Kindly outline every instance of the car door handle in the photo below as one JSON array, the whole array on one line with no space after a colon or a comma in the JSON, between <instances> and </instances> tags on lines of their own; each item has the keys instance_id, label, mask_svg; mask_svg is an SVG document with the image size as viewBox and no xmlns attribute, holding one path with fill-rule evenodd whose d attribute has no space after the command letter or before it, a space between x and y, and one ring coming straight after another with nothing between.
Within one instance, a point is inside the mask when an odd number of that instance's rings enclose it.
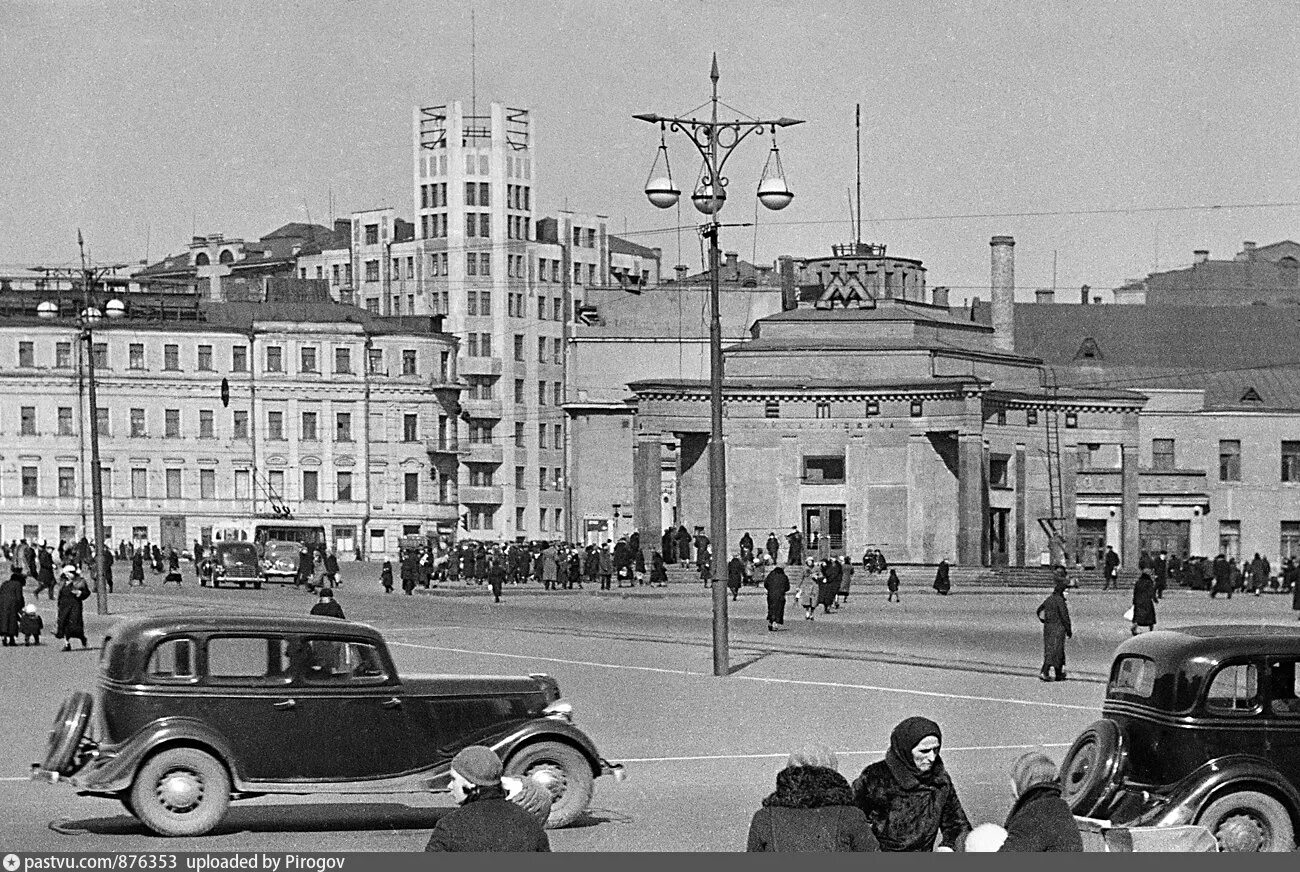
<instances>
[{"instance_id":1,"label":"car door handle","mask_svg":"<svg viewBox=\"0 0 1300 872\"><path fill-rule=\"evenodd\" d=\"M381 703L381 707L388 709L394 709L399 708L403 705L401 699L397 697L393 697Z\"/></svg>"},{"instance_id":2,"label":"car door handle","mask_svg":"<svg viewBox=\"0 0 1300 872\"><path fill-rule=\"evenodd\" d=\"M272 703L272 707L278 709L287 710L296 708L296 701L293 699L286 699Z\"/></svg>"}]
</instances>

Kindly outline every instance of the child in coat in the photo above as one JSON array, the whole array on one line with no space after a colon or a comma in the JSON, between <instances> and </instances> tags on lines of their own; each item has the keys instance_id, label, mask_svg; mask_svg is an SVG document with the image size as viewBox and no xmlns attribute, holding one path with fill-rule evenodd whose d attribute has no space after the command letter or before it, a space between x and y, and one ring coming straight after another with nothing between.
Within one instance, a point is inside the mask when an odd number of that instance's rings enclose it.
<instances>
[{"instance_id":1,"label":"child in coat","mask_svg":"<svg viewBox=\"0 0 1300 872\"><path fill-rule=\"evenodd\" d=\"M381 583L385 592L390 594L393 590L393 570L391 561L385 560L381 572Z\"/></svg>"},{"instance_id":2,"label":"child in coat","mask_svg":"<svg viewBox=\"0 0 1300 872\"><path fill-rule=\"evenodd\" d=\"M22 634L24 647L30 644L40 645L40 634L43 628L43 621L34 604L27 604L19 617L19 630Z\"/></svg>"},{"instance_id":3,"label":"child in coat","mask_svg":"<svg viewBox=\"0 0 1300 872\"><path fill-rule=\"evenodd\" d=\"M899 594L900 582L896 570L891 568L887 583L887 587L889 592L887 602L894 601L901 603L901 597Z\"/></svg>"}]
</instances>

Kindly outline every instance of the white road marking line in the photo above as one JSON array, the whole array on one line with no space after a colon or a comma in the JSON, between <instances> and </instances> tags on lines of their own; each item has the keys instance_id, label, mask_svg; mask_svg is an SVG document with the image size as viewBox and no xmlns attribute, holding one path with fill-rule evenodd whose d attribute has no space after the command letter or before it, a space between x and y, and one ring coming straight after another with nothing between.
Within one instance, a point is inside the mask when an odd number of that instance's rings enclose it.
<instances>
[{"instance_id":1,"label":"white road marking line","mask_svg":"<svg viewBox=\"0 0 1300 872\"><path fill-rule=\"evenodd\" d=\"M29 781L32 779L29 777L0 777L0 781L7 782L12 782Z\"/></svg>"},{"instance_id":2,"label":"white road marking line","mask_svg":"<svg viewBox=\"0 0 1300 872\"><path fill-rule=\"evenodd\" d=\"M936 698L1033 706L1095 712L1096 707L1052 702L978 696L860 684L740 675L732 675L733 679L737 680L883 692ZM396 645L418 649L527 660L604 668L698 677L711 677L709 673L655 667L604 663L564 659L539 655L525 655L425 645L410 642L390 641L389 645Z\"/></svg>"},{"instance_id":3,"label":"white road marking line","mask_svg":"<svg viewBox=\"0 0 1300 872\"><path fill-rule=\"evenodd\" d=\"M718 760L780 759L789 757L788 751L778 753L652 757L640 758L621 757L615 756L610 759L620 763L692 762ZM1037 748L1054 748L1069 747L1069 743L1053 743L1045 744L1003 745L987 746L941 747L941 754L957 752L983 751L1022 750ZM857 751L845 750L838 750L833 753L839 756L883 755L886 749Z\"/></svg>"}]
</instances>

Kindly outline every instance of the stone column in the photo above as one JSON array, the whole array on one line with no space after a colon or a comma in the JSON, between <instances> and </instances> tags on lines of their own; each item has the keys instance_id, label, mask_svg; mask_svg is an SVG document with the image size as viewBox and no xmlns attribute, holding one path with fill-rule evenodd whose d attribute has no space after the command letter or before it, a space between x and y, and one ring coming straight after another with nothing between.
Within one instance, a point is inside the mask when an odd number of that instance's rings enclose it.
<instances>
[{"instance_id":1,"label":"stone column","mask_svg":"<svg viewBox=\"0 0 1300 872\"><path fill-rule=\"evenodd\" d=\"M985 521L984 449L982 436L978 433L960 433L958 437L958 468L957 563L965 565L982 565Z\"/></svg>"},{"instance_id":2,"label":"stone column","mask_svg":"<svg viewBox=\"0 0 1300 872\"><path fill-rule=\"evenodd\" d=\"M661 440L659 434L637 434L633 449L633 516L634 528L639 532L642 551L649 565L651 551L658 547L662 535L660 503L661 481Z\"/></svg>"},{"instance_id":3,"label":"stone column","mask_svg":"<svg viewBox=\"0 0 1300 872\"><path fill-rule=\"evenodd\" d=\"M1123 568L1137 571L1140 554L1139 523L1139 484L1138 451L1136 446L1122 445L1121 450L1122 463L1121 508L1122 539L1120 555Z\"/></svg>"},{"instance_id":4,"label":"stone column","mask_svg":"<svg viewBox=\"0 0 1300 872\"><path fill-rule=\"evenodd\" d=\"M1012 566L1028 566L1026 551L1027 543L1026 511L1027 501L1026 486L1027 488L1026 449L1025 444L1016 444L1014 451L1014 486L1015 490L1014 509L1014 548ZM1032 562L1037 565L1037 559Z\"/></svg>"}]
</instances>

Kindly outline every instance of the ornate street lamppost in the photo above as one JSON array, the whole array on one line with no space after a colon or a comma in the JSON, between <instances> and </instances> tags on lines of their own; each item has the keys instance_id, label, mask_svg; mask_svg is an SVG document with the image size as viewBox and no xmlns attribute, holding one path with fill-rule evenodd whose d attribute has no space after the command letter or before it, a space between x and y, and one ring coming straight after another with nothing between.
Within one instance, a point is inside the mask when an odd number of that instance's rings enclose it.
<instances>
[{"instance_id":1,"label":"ornate street lamppost","mask_svg":"<svg viewBox=\"0 0 1300 872\"><path fill-rule=\"evenodd\" d=\"M94 268L87 266L82 237L78 231L78 242L81 253L82 268L79 273L83 294L83 304L77 317L81 340L84 344L88 401L90 408L89 422L91 459L91 489L95 545L96 606L98 615L109 614L108 605L106 571L107 565L103 510L99 440L97 394L94 353L93 328L105 315L113 320L125 315L125 304L117 299L108 300L103 313L93 305L91 289L95 283L121 266ZM50 300L38 305L38 316L43 319L54 319L60 314L58 304Z\"/></svg>"},{"instance_id":2,"label":"ornate street lamppost","mask_svg":"<svg viewBox=\"0 0 1300 872\"><path fill-rule=\"evenodd\" d=\"M669 209L677 203L681 193L674 183L668 161L666 133L683 133L704 160L691 200L696 209L710 219L700 232L709 239L710 297L710 387L711 421L709 449L710 533L712 552L713 604L713 674L721 676L729 673L726 572L727 550L725 455L722 434L722 398L723 370L722 337L719 306L720 248L718 214L725 204L727 179L722 173L728 158L751 133L770 131L773 144L757 190L758 199L767 209L783 210L794 197L787 184L775 140L776 128L804 123L792 118L718 120L718 66L715 52L711 69L712 90L709 119L685 118L640 113L632 117L660 126L661 143L644 192L653 206Z\"/></svg>"}]
</instances>

